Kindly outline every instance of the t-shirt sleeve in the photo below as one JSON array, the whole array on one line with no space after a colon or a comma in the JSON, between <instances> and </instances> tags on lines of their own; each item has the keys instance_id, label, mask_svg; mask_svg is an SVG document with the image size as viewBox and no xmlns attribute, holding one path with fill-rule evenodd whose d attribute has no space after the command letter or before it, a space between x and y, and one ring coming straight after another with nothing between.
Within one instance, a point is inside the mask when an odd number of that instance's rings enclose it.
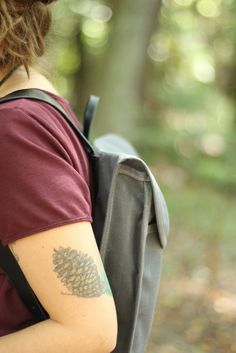
<instances>
[{"instance_id":1,"label":"t-shirt sleeve","mask_svg":"<svg viewBox=\"0 0 236 353\"><path fill-rule=\"evenodd\" d=\"M88 181L80 168L75 168L67 148L58 139L46 126L28 115L21 109L6 109L0 111L0 235L0 239L4 245L21 238L42 231L62 225L79 221L92 221L91 212L91 199ZM82 161L82 167L85 162L84 155L80 154L77 159Z\"/></svg>"}]
</instances>

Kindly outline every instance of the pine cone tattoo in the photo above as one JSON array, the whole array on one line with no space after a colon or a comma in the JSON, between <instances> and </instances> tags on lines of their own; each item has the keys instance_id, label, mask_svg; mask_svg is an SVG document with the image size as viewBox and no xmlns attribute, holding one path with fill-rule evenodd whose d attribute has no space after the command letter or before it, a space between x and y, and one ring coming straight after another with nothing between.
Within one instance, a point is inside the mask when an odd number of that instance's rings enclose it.
<instances>
[{"instance_id":1,"label":"pine cone tattoo","mask_svg":"<svg viewBox=\"0 0 236 353\"><path fill-rule=\"evenodd\" d=\"M54 249L53 254L53 258L54 270L57 274L57 276L69 291L67 294L90 298L93 297L98 297L105 293L106 288L100 277L97 267L93 259L89 255L73 249L69 247L66 248L60 247L58 249Z\"/></svg>"}]
</instances>

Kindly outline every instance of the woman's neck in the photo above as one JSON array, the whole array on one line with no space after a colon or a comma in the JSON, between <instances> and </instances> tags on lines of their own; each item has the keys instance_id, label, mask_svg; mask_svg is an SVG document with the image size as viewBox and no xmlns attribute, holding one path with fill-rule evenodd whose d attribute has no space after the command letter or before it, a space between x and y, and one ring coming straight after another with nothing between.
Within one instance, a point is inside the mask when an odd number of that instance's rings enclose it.
<instances>
[{"instance_id":1,"label":"woman's neck","mask_svg":"<svg viewBox=\"0 0 236 353\"><path fill-rule=\"evenodd\" d=\"M55 94L59 95L59 94L54 87L50 81L44 76L36 70L32 68L31 67L29 71L30 73L30 78L28 78L27 74L23 66L22 66L18 68L0 88L0 97L3 97L11 93L11 92L23 89L31 88L35 88L44 89ZM0 74L0 80L5 76Z\"/></svg>"}]
</instances>

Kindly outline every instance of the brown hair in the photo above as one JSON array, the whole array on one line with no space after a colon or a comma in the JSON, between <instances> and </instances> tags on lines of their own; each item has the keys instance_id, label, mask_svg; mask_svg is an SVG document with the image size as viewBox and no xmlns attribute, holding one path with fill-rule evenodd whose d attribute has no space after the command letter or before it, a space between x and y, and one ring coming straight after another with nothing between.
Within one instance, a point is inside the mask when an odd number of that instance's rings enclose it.
<instances>
[{"instance_id":1,"label":"brown hair","mask_svg":"<svg viewBox=\"0 0 236 353\"><path fill-rule=\"evenodd\" d=\"M24 65L29 78L29 67L35 63L37 58L43 56L45 49L45 37L50 28L52 20L51 13L47 5L57 0L0 0L0 71L5 73L13 69L15 66Z\"/></svg>"}]
</instances>

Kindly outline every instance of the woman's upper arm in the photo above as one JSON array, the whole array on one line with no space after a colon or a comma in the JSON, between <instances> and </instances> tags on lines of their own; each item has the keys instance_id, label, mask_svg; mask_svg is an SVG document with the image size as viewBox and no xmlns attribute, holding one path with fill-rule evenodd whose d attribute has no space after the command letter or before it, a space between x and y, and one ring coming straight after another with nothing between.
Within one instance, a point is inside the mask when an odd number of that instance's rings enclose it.
<instances>
[{"instance_id":1,"label":"woman's upper arm","mask_svg":"<svg viewBox=\"0 0 236 353\"><path fill-rule=\"evenodd\" d=\"M76 338L78 332L87 339L95 342L99 334L102 340L110 339L114 341L116 334L116 317L113 299L111 295L90 222L92 221L91 213L90 176L87 156L81 144L74 141L76 148L71 148L70 131L66 133L52 112L48 115L42 115L43 111L38 105L34 105L34 115L30 115L19 102L19 107L8 107L2 110L0 136L1 140L0 159L1 164L0 179L1 208L0 217L0 228L1 240L4 245L9 244L13 252L19 259L19 264L32 288L52 320L71 328ZM51 120L56 124L51 127Z\"/></svg>"},{"instance_id":2,"label":"woman's upper arm","mask_svg":"<svg viewBox=\"0 0 236 353\"><path fill-rule=\"evenodd\" d=\"M91 335L100 335L108 331L111 338L116 336L116 316L113 298L95 240L90 222L78 222L55 228L29 236L25 237L10 244L10 248L19 261L19 264L28 281L41 303L48 313L51 319L67 326L78 327Z\"/></svg>"}]
</instances>

